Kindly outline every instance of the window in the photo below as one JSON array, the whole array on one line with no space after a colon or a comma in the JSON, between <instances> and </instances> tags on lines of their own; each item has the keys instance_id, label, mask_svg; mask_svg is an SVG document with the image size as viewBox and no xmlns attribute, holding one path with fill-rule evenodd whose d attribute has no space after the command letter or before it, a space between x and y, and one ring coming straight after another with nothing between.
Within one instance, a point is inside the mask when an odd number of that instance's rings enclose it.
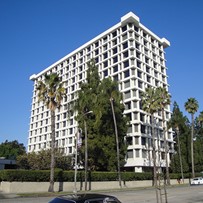
<instances>
[{"instance_id":1,"label":"window","mask_svg":"<svg viewBox=\"0 0 203 203\"><path fill-rule=\"evenodd\" d=\"M125 102L125 109L127 110L131 109L131 102L127 102L126 104Z\"/></svg>"},{"instance_id":2,"label":"window","mask_svg":"<svg viewBox=\"0 0 203 203\"><path fill-rule=\"evenodd\" d=\"M141 68L141 62L137 61L137 67L140 68Z\"/></svg>"},{"instance_id":3,"label":"window","mask_svg":"<svg viewBox=\"0 0 203 203\"><path fill-rule=\"evenodd\" d=\"M116 55L113 59L113 63L116 63L118 61L118 57Z\"/></svg>"},{"instance_id":4,"label":"window","mask_svg":"<svg viewBox=\"0 0 203 203\"><path fill-rule=\"evenodd\" d=\"M149 82L151 82L151 77L147 75L147 82L151 83Z\"/></svg>"},{"instance_id":5,"label":"window","mask_svg":"<svg viewBox=\"0 0 203 203\"><path fill-rule=\"evenodd\" d=\"M137 73L137 76L140 78L142 78L142 74L139 70Z\"/></svg>"},{"instance_id":6,"label":"window","mask_svg":"<svg viewBox=\"0 0 203 203\"><path fill-rule=\"evenodd\" d=\"M150 67L148 66L146 66L146 72L149 73L150 73Z\"/></svg>"},{"instance_id":7,"label":"window","mask_svg":"<svg viewBox=\"0 0 203 203\"><path fill-rule=\"evenodd\" d=\"M117 65L113 67L113 72L117 72L118 70L118 66Z\"/></svg>"},{"instance_id":8,"label":"window","mask_svg":"<svg viewBox=\"0 0 203 203\"><path fill-rule=\"evenodd\" d=\"M156 71L155 70L154 75L157 79L158 77L158 72Z\"/></svg>"},{"instance_id":9,"label":"window","mask_svg":"<svg viewBox=\"0 0 203 203\"><path fill-rule=\"evenodd\" d=\"M149 63L149 58L145 57L145 61L148 65Z\"/></svg>"},{"instance_id":10,"label":"window","mask_svg":"<svg viewBox=\"0 0 203 203\"><path fill-rule=\"evenodd\" d=\"M147 156L147 151L146 150L142 150L142 158L146 158Z\"/></svg>"},{"instance_id":11,"label":"window","mask_svg":"<svg viewBox=\"0 0 203 203\"><path fill-rule=\"evenodd\" d=\"M95 43L95 47L98 47L99 46L99 42L98 41Z\"/></svg>"},{"instance_id":12,"label":"window","mask_svg":"<svg viewBox=\"0 0 203 203\"><path fill-rule=\"evenodd\" d=\"M137 33L139 30L139 28L138 27L134 25L134 29Z\"/></svg>"},{"instance_id":13,"label":"window","mask_svg":"<svg viewBox=\"0 0 203 203\"><path fill-rule=\"evenodd\" d=\"M72 152L72 147L69 147L68 150L69 152L67 153L71 154Z\"/></svg>"},{"instance_id":14,"label":"window","mask_svg":"<svg viewBox=\"0 0 203 203\"><path fill-rule=\"evenodd\" d=\"M128 51L127 51L123 53L123 58L127 58L128 56Z\"/></svg>"},{"instance_id":15,"label":"window","mask_svg":"<svg viewBox=\"0 0 203 203\"><path fill-rule=\"evenodd\" d=\"M124 68L128 67L129 65L129 61L128 60L124 62L123 61ZM128 74L128 76L129 76L129 75Z\"/></svg>"},{"instance_id":16,"label":"window","mask_svg":"<svg viewBox=\"0 0 203 203\"><path fill-rule=\"evenodd\" d=\"M88 47L87 50L87 52L90 52L90 47ZM75 59L74 58L74 60L75 60Z\"/></svg>"},{"instance_id":17,"label":"window","mask_svg":"<svg viewBox=\"0 0 203 203\"><path fill-rule=\"evenodd\" d=\"M127 29L127 25L126 25L122 27L122 32L126 31Z\"/></svg>"},{"instance_id":18,"label":"window","mask_svg":"<svg viewBox=\"0 0 203 203\"><path fill-rule=\"evenodd\" d=\"M114 47L117 43L117 39L116 39L112 41Z\"/></svg>"},{"instance_id":19,"label":"window","mask_svg":"<svg viewBox=\"0 0 203 203\"><path fill-rule=\"evenodd\" d=\"M143 83L140 81L138 81L138 87L142 89L143 87Z\"/></svg>"},{"instance_id":20,"label":"window","mask_svg":"<svg viewBox=\"0 0 203 203\"><path fill-rule=\"evenodd\" d=\"M146 145L146 138L145 137L141 137L141 143L142 145Z\"/></svg>"},{"instance_id":21,"label":"window","mask_svg":"<svg viewBox=\"0 0 203 203\"><path fill-rule=\"evenodd\" d=\"M95 63L98 63L99 62L99 58L97 56L95 59Z\"/></svg>"},{"instance_id":22,"label":"window","mask_svg":"<svg viewBox=\"0 0 203 203\"><path fill-rule=\"evenodd\" d=\"M135 137L135 144L139 145L139 137Z\"/></svg>"},{"instance_id":23,"label":"window","mask_svg":"<svg viewBox=\"0 0 203 203\"><path fill-rule=\"evenodd\" d=\"M103 73L104 77L108 76L108 70L105 70Z\"/></svg>"},{"instance_id":24,"label":"window","mask_svg":"<svg viewBox=\"0 0 203 203\"><path fill-rule=\"evenodd\" d=\"M73 129L71 128L70 127L69 132L70 135L73 134Z\"/></svg>"},{"instance_id":25,"label":"window","mask_svg":"<svg viewBox=\"0 0 203 203\"><path fill-rule=\"evenodd\" d=\"M129 70L128 70L124 72L124 77L126 78L130 76Z\"/></svg>"},{"instance_id":26,"label":"window","mask_svg":"<svg viewBox=\"0 0 203 203\"><path fill-rule=\"evenodd\" d=\"M144 31L143 33L143 37L146 38L147 36L147 35Z\"/></svg>"},{"instance_id":27,"label":"window","mask_svg":"<svg viewBox=\"0 0 203 203\"><path fill-rule=\"evenodd\" d=\"M128 47L128 43L126 41L123 45L123 49L126 49Z\"/></svg>"},{"instance_id":28,"label":"window","mask_svg":"<svg viewBox=\"0 0 203 203\"><path fill-rule=\"evenodd\" d=\"M95 50L95 56L99 54L99 50L97 50L99 49Z\"/></svg>"},{"instance_id":29,"label":"window","mask_svg":"<svg viewBox=\"0 0 203 203\"><path fill-rule=\"evenodd\" d=\"M133 144L132 139L132 137L126 137L126 141L127 145L132 145Z\"/></svg>"},{"instance_id":30,"label":"window","mask_svg":"<svg viewBox=\"0 0 203 203\"><path fill-rule=\"evenodd\" d=\"M103 42L106 43L107 41L107 36L103 38Z\"/></svg>"},{"instance_id":31,"label":"window","mask_svg":"<svg viewBox=\"0 0 203 203\"><path fill-rule=\"evenodd\" d=\"M103 64L104 68L108 66L108 61L105 61Z\"/></svg>"},{"instance_id":32,"label":"window","mask_svg":"<svg viewBox=\"0 0 203 203\"><path fill-rule=\"evenodd\" d=\"M117 52L117 48L116 46L113 50L113 54L116 54Z\"/></svg>"},{"instance_id":33,"label":"window","mask_svg":"<svg viewBox=\"0 0 203 203\"><path fill-rule=\"evenodd\" d=\"M130 91L128 91L124 93L124 95L125 99L126 99L130 98L131 94L130 96Z\"/></svg>"},{"instance_id":34,"label":"window","mask_svg":"<svg viewBox=\"0 0 203 203\"><path fill-rule=\"evenodd\" d=\"M112 34L112 36L113 38L117 36L117 32L115 30Z\"/></svg>"},{"instance_id":35,"label":"window","mask_svg":"<svg viewBox=\"0 0 203 203\"><path fill-rule=\"evenodd\" d=\"M140 120L143 122L145 122L145 118L144 120L145 116L143 113L140 113Z\"/></svg>"},{"instance_id":36,"label":"window","mask_svg":"<svg viewBox=\"0 0 203 203\"><path fill-rule=\"evenodd\" d=\"M157 68L157 63L153 62L154 69L155 68Z\"/></svg>"},{"instance_id":37,"label":"window","mask_svg":"<svg viewBox=\"0 0 203 203\"><path fill-rule=\"evenodd\" d=\"M134 125L134 131L137 132L138 132L138 125L136 125L138 124Z\"/></svg>"},{"instance_id":38,"label":"window","mask_svg":"<svg viewBox=\"0 0 203 203\"><path fill-rule=\"evenodd\" d=\"M114 81L118 81L118 75L116 75L112 78L114 78Z\"/></svg>"},{"instance_id":39,"label":"window","mask_svg":"<svg viewBox=\"0 0 203 203\"><path fill-rule=\"evenodd\" d=\"M140 50L138 49L140 49L140 44L136 43L136 49Z\"/></svg>"},{"instance_id":40,"label":"window","mask_svg":"<svg viewBox=\"0 0 203 203\"><path fill-rule=\"evenodd\" d=\"M141 150L137 149L136 148L135 153L136 157L139 158L139 151Z\"/></svg>"},{"instance_id":41,"label":"window","mask_svg":"<svg viewBox=\"0 0 203 203\"><path fill-rule=\"evenodd\" d=\"M162 75L162 81L165 82L166 82L166 77Z\"/></svg>"},{"instance_id":42,"label":"window","mask_svg":"<svg viewBox=\"0 0 203 203\"><path fill-rule=\"evenodd\" d=\"M143 125L141 125L141 133L145 133L145 131L146 127Z\"/></svg>"},{"instance_id":43,"label":"window","mask_svg":"<svg viewBox=\"0 0 203 203\"><path fill-rule=\"evenodd\" d=\"M130 87L130 81L129 80L125 82L124 83L124 88L126 88Z\"/></svg>"},{"instance_id":44,"label":"window","mask_svg":"<svg viewBox=\"0 0 203 203\"><path fill-rule=\"evenodd\" d=\"M128 150L127 153L127 157L129 158L133 158L133 150Z\"/></svg>"},{"instance_id":45,"label":"window","mask_svg":"<svg viewBox=\"0 0 203 203\"><path fill-rule=\"evenodd\" d=\"M145 48L144 51L145 54L148 55L148 49Z\"/></svg>"},{"instance_id":46,"label":"window","mask_svg":"<svg viewBox=\"0 0 203 203\"><path fill-rule=\"evenodd\" d=\"M105 45L104 47L103 45L103 50L106 51L107 49L107 45Z\"/></svg>"},{"instance_id":47,"label":"window","mask_svg":"<svg viewBox=\"0 0 203 203\"><path fill-rule=\"evenodd\" d=\"M140 59L140 53L138 52L136 52L136 57Z\"/></svg>"},{"instance_id":48,"label":"window","mask_svg":"<svg viewBox=\"0 0 203 203\"><path fill-rule=\"evenodd\" d=\"M108 53L107 52L103 54L103 59L106 59L108 57Z\"/></svg>"}]
</instances>

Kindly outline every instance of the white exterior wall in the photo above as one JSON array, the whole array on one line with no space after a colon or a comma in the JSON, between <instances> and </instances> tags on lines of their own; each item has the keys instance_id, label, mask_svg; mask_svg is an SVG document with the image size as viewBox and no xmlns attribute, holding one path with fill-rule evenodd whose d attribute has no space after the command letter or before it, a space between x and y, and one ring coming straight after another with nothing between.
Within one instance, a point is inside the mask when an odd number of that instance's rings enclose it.
<instances>
[{"instance_id":1,"label":"white exterior wall","mask_svg":"<svg viewBox=\"0 0 203 203\"><path fill-rule=\"evenodd\" d=\"M126 166L135 168L135 171L143 171L145 167L151 166L151 148L148 143L151 138L149 123L149 116L140 109L140 100L141 94L148 86L156 87L160 86L168 88L164 51L170 44L165 38L160 38L140 23L139 18L131 12L121 18L121 22L112 27L58 61L47 68L38 74L34 74L30 78L35 83L42 78L45 73L56 72L60 75L65 83L67 98L63 100L61 109L56 111L56 137L57 145L64 150L66 154L74 154L74 137L77 127L77 123L74 119L73 114L68 121L67 114L67 105L75 96L75 92L79 90L79 83L84 82L86 77L87 63L90 59L94 58L98 67L99 73L102 78L111 76L115 80L119 80L119 90L123 93L125 108L124 114L131 118L131 126L128 131L127 136L127 140L129 144L128 149L128 156ZM34 85L28 142L28 152L37 151L50 147L50 135L51 131L50 124L50 116L49 111L42 103L38 103L36 91ZM169 152L173 153L173 139L172 132L168 132L167 139L169 147ZM157 128L162 129L161 115L156 115ZM166 115L167 121L170 117L170 106L166 110ZM159 136L161 136L161 142L163 145L163 136L159 131ZM164 147L160 148L164 153ZM163 161L162 166L166 163Z\"/></svg>"}]
</instances>

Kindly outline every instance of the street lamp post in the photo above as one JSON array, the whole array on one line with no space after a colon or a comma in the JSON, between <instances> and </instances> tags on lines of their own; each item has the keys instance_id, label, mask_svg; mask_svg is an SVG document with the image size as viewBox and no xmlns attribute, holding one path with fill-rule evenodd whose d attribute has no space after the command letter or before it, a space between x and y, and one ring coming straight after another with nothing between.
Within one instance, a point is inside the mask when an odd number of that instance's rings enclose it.
<instances>
[{"instance_id":1,"label":"street lamp post","mask_svg":"<svg viewBox=\"0 0 203 203\"><path fill-rule=\"evenodd\" d=\"M87 141L87 125L85 119L84 121L85 135L85 192L87 189L87 177L88 163L88 156Z\"/></svg>"},{"instance_id":2,"label":"street lamp post","mask_svg":"<svg viewBox=\"0 0 203 203\"><path fill-rule=\"evenodd\" d=\"M76 137L75 140L75 166L74 181L74 192L73 190L74 194L78 195L77 194L77 158L78 152L77 154L78 150L78 133L80 132L77 132L75 136Z\"/></svg>"}]
</instances>

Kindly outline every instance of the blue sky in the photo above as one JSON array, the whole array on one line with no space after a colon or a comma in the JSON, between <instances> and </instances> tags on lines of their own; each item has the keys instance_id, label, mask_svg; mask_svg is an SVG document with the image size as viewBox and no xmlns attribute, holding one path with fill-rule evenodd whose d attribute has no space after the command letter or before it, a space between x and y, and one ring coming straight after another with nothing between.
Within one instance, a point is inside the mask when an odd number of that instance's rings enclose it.
<instances>
[{"instance_id":1,"label":"blue sky","mask_svg":"<svg viewBox=\"0 0 203 203\"><path fill-rule=\"evenodd\" d=\"M171 42L171 46L165 50L166 54L170 88L169 90L172 95L172 101L177 101L181 110L187 115L184 111L184 104L189 97L195 97L198 101L200 106L199 111L203 111L203 95L201 91L203 78L202 79L203 67L203 1L201 0L73 0L0 0L0 68L1 72L0 89L1 94L0 105L0 142L16 140L27 145L27 141L30 117L32 91L33 89L33 82L28 80L33 73L38 73L53 63L91 39L119 22L122 16L131 11L135 13L140 19L141 23L162 38L163 36Z\"/></svg>"}]
</instances>

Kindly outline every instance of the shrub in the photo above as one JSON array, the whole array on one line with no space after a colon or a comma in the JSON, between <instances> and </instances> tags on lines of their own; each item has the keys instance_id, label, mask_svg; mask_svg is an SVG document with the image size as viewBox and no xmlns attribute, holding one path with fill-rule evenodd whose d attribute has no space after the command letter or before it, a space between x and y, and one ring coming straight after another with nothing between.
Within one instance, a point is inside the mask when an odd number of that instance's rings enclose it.
<instances>
[{"instance_id":1,"label":"shrub","mask_svg":"<svg viewBox=\"0 0 203 203\"><path fill-rule=\"evenodd\" d=\"M0 181L8 181L13 182L11 181L31 182L48 182L50 178L50 170L0 170ZM118 180L118 176L117 172L101 172L91 171L93 172L88 172L88 180L91 181L116 181ZM124 181L149 180L152 180L152 173L144 173L126 172L122 172L121 175L121 179ZM64 171L60 169L55 169L55 181L57 181L62 182L60 181L73 182L74 180L74 171ZM79 182L83 182L84 180L84 171L77 171L77 181ZM172 179L176 179L181 178L180 174L170 174L170 178ZM184 178L188 178L192 176L188 173L184 174ZM202 176L201 172L200 174L196 173L196 176Z\"/></svg>"}]
</instances>

